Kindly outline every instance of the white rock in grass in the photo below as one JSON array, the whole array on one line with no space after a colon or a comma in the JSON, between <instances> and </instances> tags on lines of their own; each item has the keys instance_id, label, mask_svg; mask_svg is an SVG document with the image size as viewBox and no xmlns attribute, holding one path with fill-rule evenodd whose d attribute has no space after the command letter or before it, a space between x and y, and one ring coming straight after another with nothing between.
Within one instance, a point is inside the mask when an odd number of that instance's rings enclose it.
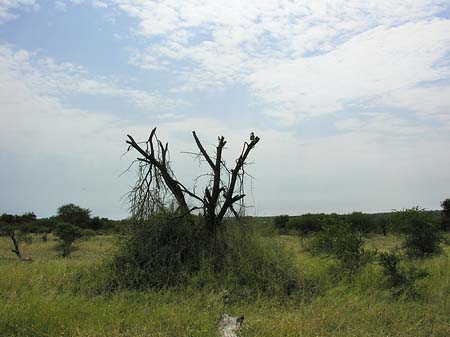
<instances>
[{"instance_id":1,"label":"white rock in grass","mask_svg":"<svg viewBox=\"0 0 450 337\"><path fill-rule=\"evenodd\" d=\"M240 329L243 323L244 317L243 315L239 317L235 317L231 316L226 313L224 313L221 317L219 321L219 331L222 337L237 337L237 333Z\"/></svg>"}]
</instances>

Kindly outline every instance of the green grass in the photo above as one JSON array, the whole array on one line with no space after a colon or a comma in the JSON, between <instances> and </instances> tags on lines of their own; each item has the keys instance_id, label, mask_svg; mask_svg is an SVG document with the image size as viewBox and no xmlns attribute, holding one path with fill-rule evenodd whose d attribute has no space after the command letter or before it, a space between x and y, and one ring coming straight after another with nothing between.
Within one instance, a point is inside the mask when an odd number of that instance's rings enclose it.
<instances>
[{"instance_id":1,"label":"green grass","mask_svg":"<svg viewBox=\"0 0 450 337\"><path fill-rule=\"evenodd\" d=\"M450 248L446 246L445 254L416 263L430 271L430 277L419 282L424 298L415 301L404 299L392 301L387 290L381 287L383 279L381 268L374 264L366 266L354 278L340 280L331 272L334 261L310 256L305 250L305 244L301 238L286 235L272 238L281 242L295 259L305 279L309 280L316 291L313 296L274 299L264 297L224 304L224 289L181 289L146 292L119 291L107 296L94 296L88 292L75 291L78 273L93 270L114 252L114 238L110 236L90 238L77 244L78 248L69 259L61 259L54 249L56 242L52 237L45 243L37 235L31 244L22 244L23 256L34 258L32 263L19 262L11 251L11 241L7 238L0 238L0 336L163 336L167 337L198 336L217 336L216 323L221 313L226 312L236 315L245 314L244 328L241 335L249 337L316 336L450 336ZM399 243L395 236L370 236L366 246L370 249L389 250Z\"/></svg>"}]
</instances>

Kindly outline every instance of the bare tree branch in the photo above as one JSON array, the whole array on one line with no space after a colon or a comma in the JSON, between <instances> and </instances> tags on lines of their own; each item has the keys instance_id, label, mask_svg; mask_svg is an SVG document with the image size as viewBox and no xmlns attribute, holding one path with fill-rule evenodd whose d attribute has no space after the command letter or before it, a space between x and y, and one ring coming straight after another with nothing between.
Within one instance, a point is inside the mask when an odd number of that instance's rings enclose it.
<instances>
[{"instance_id":1,"label":"bare tree branch","mask_svg":"<svg viewBox=\"0 0 450 337\"><path fill-rule=\"evenodd\" d=\"M201 174L194 180L194 187L191 191L177 179L170 168L169 159L168 143L164 144L156 137L156 126L151 132L147 141L139 144L129 134L126 142L129 146L128 150L135 149L141 155L132 164L138 163L138 182L129 194L131 205L130 209L135 216L147 217L166 206L166 197L170 192L183 214L188 214L197 209L202 209L207 227L213 234L221 223L228 211L238 217L245 209L243 201L245 196L244 189L244 179L247 174L244 168L248 156L260 139L251 134L250 143L244 142L242 150L233 169L229 169L223 159L223 150L227 142L223 136L218 137L218 142L215 148L215 156L210 156L203 146L195 131L191 131L200 153L191 153L202 159L206 160L211 170L211 173ZM206 185L203 196L199 196L195 192L199 177L209 177L209 181ZM186 196L199 203L201 206L188 207ZM239 212L234 206L239 203Z\"/></svg>"}]
</instances>

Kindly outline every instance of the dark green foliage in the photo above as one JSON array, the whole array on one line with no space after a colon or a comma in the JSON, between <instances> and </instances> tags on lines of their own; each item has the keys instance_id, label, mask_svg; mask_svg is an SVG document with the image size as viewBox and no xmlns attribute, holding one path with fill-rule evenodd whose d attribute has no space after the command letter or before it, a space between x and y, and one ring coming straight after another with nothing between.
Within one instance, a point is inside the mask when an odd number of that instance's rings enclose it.
<instances>
[{"instance_id":1,"label":"dark green foliage","mask_svg":"<svg viewBox=\"0 0 450 337\"><path fill-rule=\"evenodd\" d=\"M29 227L28 232L33 233L38 233L43 234L52 232L57 225L60 221L55 217L52 217L48 218L44 218L38 219Z\"/></svg>"},{"instance_id":2,"label":"dark green foliage","mask_svg":"<svg viewBox=\"0 0 450 337\"><path fill-rule=\"evenodd\" d=\"M421 258L435 254L440 252L440 244L442 240L442 237L439 231L439 227L437 223L433 221L432 214L418 207L413 207L413 208L395 212L394 217L394 222L398 231L403 235L404 239L403 245L408 256Z\"/></svg>"},{"instance_id":3,"label":"dark green foliage","mask_svg":"<svg viewBox=\"0 0 450 337\"><path fill-rule=\"evenodd\" d=\"M302 235L307 235L311 233L318 232L324 228L337 222L344 222L349 223L354 230L364 233L380 231L379 230L375 219L381 215L375 214L367 214L359 212L354 212L350 214L340 215L335 213L329 214L320 213L318 214L305 214L303 215L290 217L289 222L287 226L289 229L298 231Z\"/></svg>"},{"instance_id":4,"label":"dark green foliage","mask_svg":"<svg viewBox=\"0 0 450 337\"><path fill-rule=\"evenodd\" d=\"M350 224L342 222L339 222L326 226L323 231L319 233L312 241L312 251L317 254L332 257L338 260L343 268L349 271L355 271L365 263L367 255L363 247L364 245L364 239L362 234L358 231L353 230Z\"/></svg>"},{"instance_id":5,"label":"dark green foliage","mask_svg":"<svg viewBox=\"0 0 450 337\"><path fill-rule=\"evenodd\" d=\"M61 221L75 225L81 228L88 228L90 222L90 218L91 210L82 208L81 207L71 203L72 204L67 204L59 207L57 211L57 215L60 220Z\"/></svg>"},{"instance_id":6,"label":"dark green foliage","mask_svg":"<svg viewBox=\"0 0 450 337\"><path fill-rule=\"evenodd\" d=\"M34 212L25 212L21 217L21 222L25 222L26 223L35 221L37 218Z\"/></svg>"},{"instance_id":7,"label":"dark green foliage","mask_svg":"<svg viewBox=\"0 0 450 337\"><path fill-rule=\"evenodd\" d=\"M354 231L358 231L362 233L367 233L373 231L375 226L374 225L373 216L360 212L353 212L345 217L345 221L349 223Z\"/></svg>"},{"instance_id":8,"label":"dark green foliage","mask_svg":"<svg viewBox=\"0 0 450 337\"><path fill-rule=\"evenodd\" d=\"M274 216L273 222L274 226L278 229L282 229L281 230L286 228L289 221L289 216L287 215L280 215L275 217Z\"/></svg>"},{"instance_id":9,"label":"dark green foliage","mask_svg":"<svg viewBox=\"0 0 450 337\"><path fill-rule=\"evenodd\" d=\"M97 216L91 219L89 223L89 229L97 231L102 231L110 229L112 229L113 225L113 221L108 219L108 218L103 217L101 218Z\"/></svg>"},{"instance_id":10,"label":"dark green foliage","mask_svg":"<svg viewBox=\"0 0 450 337\"><path fill-rule=\"evenodd\" d=\"M23 231L26 231L27 226L28 226L32 224L36 221L36 215L32 212L28 212L21 215L17 215L7 214L5 213L0 216L0 222L6 223L10 225L15 226L16 229L19 229Z\"/></svg>"},{"instance_id":11,"label":"dark green foliage","mask_svg":"<svg viewBox=\"0 0 450 337\"><path fill-rule=\"evenodd\" d=\"M0 220L0 236L8 236L11 231L14 231L14 225Z\"/></svg>"},{"instance_id":12,"label":"dark green foliage","mask_svg":"<svg viewBox=\"0 0 450 337\"><path fill-rule=\"evenodd\" d=\"M60 241L60 245L58 247L62 254L62 257L66 257L70 255L74 248L73 245L74 241L82 237L82 230L78 227L72 224L66 223L59 223L56 227L53 233L58 237Z\"/></svg>"},{"instance_id":13,"label":"dark green foliage","mask_svg":"<svg viewBox=\"0 0 450 337\"><path fill-rule=\"evenodd\" d=\"M191 275L199 270L207 243L207 239L204 235L202 225L190 217L178 218L176 214L157 214L150 221L142 222L129 221L129 235L123 242L118 253L114 258L111 266L117 279L117 285L132 289L159 288L185 284Z\"/></svg>"},{"instance_id":14,"label":"dark green foliage","mask_svg":"<svg viewBox=\"0 0 450 337\"><path fill-rule=\"evenodd\" d=\"M323 219L320 214L305 214L300 216L295 217L291 217L288 226L291 229L297 230L302 235L307 235L322 230Z\"/></svg>"},{"instance_id":15,"label":"dark green foliage","mask_svg":"<svg viewBox=\"0 0 450 337\"><path fill-rule=\"evenodd\" d=\"M384 275L386 276L386 287L391 290L391 295L393 298L397 298L401 296L405 296L409 298L415 298L419 297L420 293L416 283L416 281L424 278L430 275L425 270L414 267L416 266L403 267L401 257L398 252L383 252L379 253L379 263L383 268Z\"/></svg>"},{"instance_id":16,"label":"dark green foliage","mask_svg":"<svg viewBox=\"0 0 450 337\"><path fill-rule=\"evenodd\" d=\"M131 223L131 232L125 240L110 265L112 277L112 284L106 285L107 289L122 287L130 289L160 289L170 287L190 286L199 287L215 287L228 290L234 300L244 298L251 294L284 294L295 291L296 279L295 269L284 251L268 238L264 238L256 232L253 226L227 221L225 226L216 232L215 237L210 237L202 218L193 216L179 217L176 213L157 214L147 223Z\"/></svg>"},{"instance_id":17,"label":"dark green foliage","mask_svg":"<svg viewBox=\"0 0 450 337\"><path fill-rule=\"evenodd\" d=\"M441 219L441 226L442 230L446 231L446 230L450 229L450 198L446 199L441 202L442 211L441 212L442 221Z\"/></svg>"},{"instance_id":18,"label":"dark green foliage","mask_svg":"<svg viewBox=\"0 0 450 337\"><path fill-rule=\"evenodd\" d=\"M375 214L373 218L373 222L374 228L373 227L374 232L384 234L382 235L386 236L388 232L388 230L390 230L391 219L390 213L381 213L379 214Z\"/></svg>"}]
</instances>

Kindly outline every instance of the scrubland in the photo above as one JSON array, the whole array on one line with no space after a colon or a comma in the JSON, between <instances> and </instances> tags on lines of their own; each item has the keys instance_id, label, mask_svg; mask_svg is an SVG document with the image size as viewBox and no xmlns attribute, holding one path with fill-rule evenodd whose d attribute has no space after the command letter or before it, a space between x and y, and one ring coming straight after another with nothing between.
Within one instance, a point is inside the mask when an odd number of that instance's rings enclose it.
<instances>
[{"instance_id":1,"label":"scrubland","mask_svg":"<svg viewBox=\"0 0 450 337\"><path fill-rule=\"evenodd\" d=\"M444 245L443 253L437 256L411 262L428 271L429 276L416 282L421 296L413 299L406 297L392 298L390 291L383 286L385 277L378 263L367 263L357 273L347 275L339 270L339 266L333 259L314 256L307 250L309 239L294 235L280 235L276 233L264 233L264 239L280 243L288 252L298 269L300 283L297 291L290 296L268 296L264 294L241 297L220 286L193 287L189 285L167 289L142 291L120 290L108 292L94 292L83 275L90 274L90 279L95 278L97 269L114 254L119 240L118 236L94 236L78 242L76 251L68 258L61 258L55 249L56 241L51 234L45 243L39 235L34 235L31 243L22 243L23 256L32 258L33 262L19 261L11 251L11 241L5 237L0 237L0 336L102 336L106 337L123 336L162 336L166 337L197 336L217 336L217 319L224 312L236 315L245 314L242 336L253 337L318 336L450 336L450 246ZM400 243L397 236L368 235L365 245L368 250L389 251Z\"/></svg>"}]
</instances>

